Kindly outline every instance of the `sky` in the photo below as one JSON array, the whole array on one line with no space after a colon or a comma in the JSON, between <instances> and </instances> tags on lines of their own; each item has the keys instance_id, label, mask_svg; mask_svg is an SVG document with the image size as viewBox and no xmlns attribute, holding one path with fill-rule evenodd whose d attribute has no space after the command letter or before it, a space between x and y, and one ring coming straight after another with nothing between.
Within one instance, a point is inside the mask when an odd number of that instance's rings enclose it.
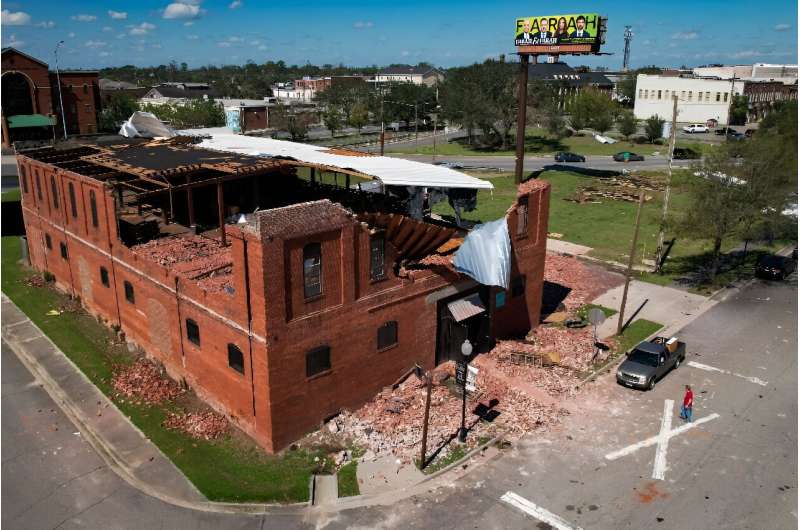
<instances>
[{"instance_id":1,"label":"sky","mask_svg":"<svg viewBox=\"0 0 800 530\"><path fill-rule=\"evenodd\" d=\"M632 26L631 66L693 66L705 64L797 63L797 3L791 0L706 0L557 2L545 1L533 3L494 1L405 0L388 2L339 0L324 1L188 0L83 0L2 1L2 47L12 46L53 65L56 43L65 41L59 52L59 65L65 68L97 68L130 64L142 66L187 62L189 67L284 60L287 64L340 64L359 66L427 62L444 67L467 65L503 54L514 54L514 26L516 17L578 13L597 13L608 17L608 34L602 51L612 55L563 57L568 63L621 69L624 25Z\"/></svg>"}]
</instances>

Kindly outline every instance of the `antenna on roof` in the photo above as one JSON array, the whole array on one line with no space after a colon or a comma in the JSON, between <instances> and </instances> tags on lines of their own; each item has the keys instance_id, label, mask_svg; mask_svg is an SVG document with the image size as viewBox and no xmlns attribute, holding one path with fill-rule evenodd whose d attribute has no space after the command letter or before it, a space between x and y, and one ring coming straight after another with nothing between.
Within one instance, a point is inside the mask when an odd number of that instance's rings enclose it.
<instances>
[{"instance_id":1,"label":"antenna on roof","mask_svg":"<svg viewBox=\"0 0 800 530\"><path fill-rule=\"evenodd\" d=\"M626 72L629 70L630 50L630 44L632 40L633 36L631 29L632 26L629 25L625 26L624 37L625 44L624 45L623 67L623 71Z\"/></svg>"}]
</instances>

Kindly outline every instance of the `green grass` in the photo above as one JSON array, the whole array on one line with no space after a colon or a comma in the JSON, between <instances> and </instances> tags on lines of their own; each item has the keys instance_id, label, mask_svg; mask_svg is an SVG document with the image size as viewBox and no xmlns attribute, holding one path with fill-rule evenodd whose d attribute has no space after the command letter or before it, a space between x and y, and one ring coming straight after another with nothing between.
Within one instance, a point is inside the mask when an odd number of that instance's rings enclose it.
<instances>
[{"instance_id":1,"label":"green grass","mask_svg":"<svg viewBox=\"0 0 800 530\"><path fill-rule=\"evenodd\" d=\"M21 200L21 192L20 188L15 188L2 192L0 195L0 202L15 202Z\"/></svg>"},{"instance_id":2,"label":"green grass","mask_svg":"<svg viewBox=\"0 0 800 530\"><path fill-rule=\"evenodd\" d=\"M560 151L570 151L585 155L594 155L609 156L621 151L631 151L646 156L652 156L656 153L665 156L668 146L665 144L638 144L619 138L615 144L603 144L594 139L593 134L587 132L580 136L576 135L564 138L559 140L548 136L544 130L536 128L528 128L526 132L525 145L525 153L532 156L547 155ZM459 138L443 143L437 143L435 154L445 156L515 156L515 146L513 138L505 149L480 147L475 140L474 145L469 145L466 138ZM391 148L392 152L433 155L433 146L428 144L419 147L407 146ZM707 153L715 144L699 141L680 141L675 144L679 147L689 147L701 153Z\"/></svg>"},{"instance_id":3,"label":"green grass","mask_svg":"<svg viewBox=\"0 0 800 530\"><path fill-rule=\"evenodd\" d=\"M339 497L355 496L360 494L360 491L357 478L357 461L353 461L340 468L337 474L338 490Z\"/></svg>"},{"instance_id":4,"label":"green grass","mask_svg":"<svg viewBox=\"0 0 800 530\"><path fill-rule=\"evenodd\" d=\"M589 303L579 308L576 312L576 316L584 320L588 320L588 314L591 309L597 308L603 311L606 318L610 317L616 314L618 311L613 309L598 305Z\"/></svg>"},{"instance_id":5,"label":"green grass","mask_svg":"<svg viewBox=\"0 0 800 530\"><path fill-rule=\"evenodd\" d=\"M618 337L617 353L624 353L648 337L662 328L662 324L644 319L639 319L634 321L623 331L622 335Z\"/></svg>"},{"instance_id":6,"label":"green grass","mask_svg":"<svg viewBox=\"0 0 800 530\"><path fill-rule=\"evenodd\" d=\"M467 448L466 444L450 442L454 444L444 456L438 456L424 468L423 473L429 475L434 473L463 458L467 453Z\"/></svg>"},{"instance_id":7,"label":"green grass","mask_svg":"<svg viewBox=\"0 0 800 530\"><path fill-rule=\"evenodd\" d=\"M288 451L278 455L268 455L250 439L240 435L213 441L195 440L181 433L165 429L161 424L167 413L178 405L154 406L140 406L115 398L110 387L112 366L131 362L132 358L123 345L109 346L113 341L113 333L82 311L65 311L58 316L46 316L47 311L66 305L68 298L49 287L33 287L26 285L25 279L36 273L19 265L20 243L19 237L2 237L2 291L27 314L105 395L171 459L207 498L216 501L249 502L284 502L307 501L309 480L312 473L331 470L331 463L323 448Z\"/></svg>"}]
</instances>

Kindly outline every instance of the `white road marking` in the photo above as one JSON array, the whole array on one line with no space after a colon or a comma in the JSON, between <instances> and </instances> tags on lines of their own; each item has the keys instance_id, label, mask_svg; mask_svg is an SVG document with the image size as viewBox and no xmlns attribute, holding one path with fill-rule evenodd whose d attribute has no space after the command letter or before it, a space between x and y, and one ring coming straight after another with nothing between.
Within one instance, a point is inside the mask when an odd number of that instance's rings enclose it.
<instances>
[{"instance_id":1,"label":"white road marking","mask_svg":"<svg viewBox=\"0 0 800 530\"><path fill-rule=\"evenodd\" d=\"M558 530L582 530L578 527L572 526L569 522L557 515L550 512L530 501L510 491L508 491L499 499Z\"/></svg>"},{"instance_id":2,"label":"white road marking","mask_svg":"<svg viewBox=\"0 0 800 530\"><path fill-rule=\"evenodd\" d=\"M606 460L614 460L633 453L642 448L654 445L659 441L661 435L657 435L636 443L614 452L605 455ZM709 421L721 417L716 412L712 414L683 425L670 431L668 436L671 438Z\"/></svg>"},{"instance_id":3,"label":"white road marking","mask_svg":"<svg viewBox=\"0 0 800 530\"><path fill-rule=\"evenodd\" d=\"M689 361L687 364L692 367L707 371L717 372L734 376L739 377L748 381L762 386L765 386L769 383L756 377L748 376L722 369L711 366L693 361Z\"/></svg>"},{"instance_id":4,"label":"white road marking","mask_svg":"<svg viewBox=\"0 0 800 530\"><path fill-rule=\"evenodd\" d=\"M671 427L674 404L674 400L665 400L661 428L658 437L658 442L654 464L652 478L663 481L667 465L666 459Z\"/></svg>"}]
</instances>

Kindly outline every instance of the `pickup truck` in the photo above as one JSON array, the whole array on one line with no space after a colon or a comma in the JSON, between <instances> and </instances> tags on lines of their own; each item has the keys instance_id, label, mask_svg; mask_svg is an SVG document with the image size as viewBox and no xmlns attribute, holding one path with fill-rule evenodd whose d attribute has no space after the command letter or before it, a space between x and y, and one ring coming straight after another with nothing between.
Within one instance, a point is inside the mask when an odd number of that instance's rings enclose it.
<instances>
[{"instance_id":1,"label":"pickup truck","mask_svg":"<svg viewBox=\"0 0 800 530\"><path fill-rule=\"evenodd\" d=\"M677 338L657 337L651 341L640 342L629 354L627 358L620 366L617 371L617 382L623 385L643 389L652 390L658 380L668 373L671 369L676 368L685 360L686 350L685 343L677 340Z\"/></svg>"}]
</instances>

